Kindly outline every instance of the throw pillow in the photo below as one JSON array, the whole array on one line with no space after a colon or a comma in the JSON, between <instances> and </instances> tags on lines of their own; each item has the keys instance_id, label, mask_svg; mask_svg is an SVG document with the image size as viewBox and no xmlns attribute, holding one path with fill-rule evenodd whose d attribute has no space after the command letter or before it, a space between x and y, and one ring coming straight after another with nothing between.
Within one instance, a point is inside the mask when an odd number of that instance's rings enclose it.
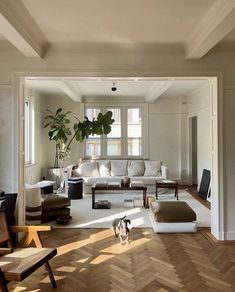
<instances>
[{"instance_id":1,"label":"throw pillow","mask_svg":"<svg viewBox=\"0 0 235 292\"><path fill-rule=\"evenodd\" d=\"M160 161L145 161L145 169L144 176L160 176L161 174L161 166L162 162Z\"/></svg>"},{"instance_id":2,"label":"throw pillow","mask_svg":"<svg viewBox=\"0 0 235 292\"><path fill-rule=\"evenodd\" d=\"M144 172L144 161L140 160L141 161L136 161L132 160L134 161L128 161L128 176L132 177L135 176L143 176Z\"/></svg>"},{"instance_id":3,"label":"throw pillow","mask_svg":"<svg viewBox=\"0 0 235 292\"><path fill-rule=\"evenodd\" d=\"M111 163L111 176L126 176L127 174L127 160L112 160Z\"/></svg>"},{"instance_id":4,"label":"throw pillow","mask_svg":"<svg viewBox=\"0 0 235 292\"><path fill-rule=\"evenodd\" d=\"M100 160L99 162L98 160L98 165L99 173L101 177L105 177L110 176L110 169L111 165L110 160Z\"/></svg>"},{"instance_id":5,"label":"throw pillow","mask_svg":"<svg viewBox=\"0 0 235 292\"><path fill-rule=\"evenodd\" d=\"M87 162L83 162L79 167L77 171L80 176L85 177L95 177L99 176L99 174L97 166L97 162L95 161L89 161Z\"/></svg>"}]
</instances>

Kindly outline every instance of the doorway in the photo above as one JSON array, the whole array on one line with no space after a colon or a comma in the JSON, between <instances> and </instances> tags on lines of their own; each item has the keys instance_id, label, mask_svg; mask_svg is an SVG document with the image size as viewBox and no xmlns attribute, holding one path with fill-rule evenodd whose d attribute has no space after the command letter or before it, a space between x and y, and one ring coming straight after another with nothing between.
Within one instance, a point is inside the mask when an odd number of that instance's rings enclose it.
<instances>
[{"instance_id":1,"label":"doorway","mask_svg":"<svg viewBox=\"0 0 235 292\"><path fill-rule=\"evenodd\" d=\"M210 81L210 88L211 108L209 124L210 124L211 138L211 148L212 166L212 188L211 188L213 195L211 204L212 208L211 221L213 222L211 232L218 239L223 240L223 203L223 192L221 192L222 183L219 190L219 181L223 182L222 172L219 171L218 164L219 153L222 154L222 149L218 149L218 110L221 117L222 109L218 107L218 102L222 104L222 95L218 96L218 77L211 77L211 74L206 77L201 76L175 77L176 80L190 80L195 79L200 80L205 79ZM15 88L17 99L17 117L16 125L18 140L18 149L17 153L18 169L17 175L18 181L19 203L18 211L18 220L20 224L24 224L25 213L24 208L25 203L24 190L24 183L25 179L24 164L25 159L24 154L24 87L24 83L29 74L15 74ZM72 73L64 73L63 75L59 74L53 78L74 78L72 79L80 78L78 73L70 74ZM29 75L41 80L45 79L45 73L32 73ZM140 80L158 80L164 77L141 77ZM201 176L197 172L194 176L195 179ZM198 145L198 138L196 143L191 141L192 144ZM169 76L163 78L172 78L170 74ZM113 78L105 77L108 79L113 80ZM196 130L198 127L198 123L196 123ZM128 77L123 77L123 79L128 79ZM219 139L223 139L221 135ZM197 148L196 154L198 152L198 147Z\"/></svg>"}]
</instances>

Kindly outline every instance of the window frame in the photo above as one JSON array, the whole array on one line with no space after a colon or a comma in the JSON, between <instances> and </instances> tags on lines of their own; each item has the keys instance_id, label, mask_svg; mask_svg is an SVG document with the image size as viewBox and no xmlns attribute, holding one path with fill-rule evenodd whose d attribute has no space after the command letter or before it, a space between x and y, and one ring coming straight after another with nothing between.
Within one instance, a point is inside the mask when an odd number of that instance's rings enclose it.
<instances>
[{"instance_id":1,"label":"window frame","mask_svg":"<svg viewBox=\"0 0 235 292\"><path fill-rule=\"evenodd\" d=\"M86 103L84 106L84 115L86 115L86 110L90 108L99 108L101 111L101 113L106 113L108 109L112 109L119 108L121 111L121 155L108 156L107 151L107 139L108 139L106 135L101 135L101 155L95 158L100 159L145 159L148 155L148 122L147 118L148 112L148 107L146 103L127 104L123 105L118 103L102 104L97 105L96 103ZM128 155L128 110L133 108L139 108L141 117L141 155ZM86 140L84 143L84 155L85 159L92 159L92 156L88 156L86 152Z\"/></svg>"},{"instance_id":2,"label":"window frame","mask_svg":"<svg viewBox=\"0 0 235 292\"><path fill-rule=\"evenodd\" d=\"M34 113L34 98L32 97L25 97L24 110L24 136L25 150L24 154L25 158L25 165L27 166L31 165L35 163L34 151L35 151L34 145L35 143L34 128L35 124ZM27 103L27 107L26 109L26 105Z\"/></svg>"}]
</instances>

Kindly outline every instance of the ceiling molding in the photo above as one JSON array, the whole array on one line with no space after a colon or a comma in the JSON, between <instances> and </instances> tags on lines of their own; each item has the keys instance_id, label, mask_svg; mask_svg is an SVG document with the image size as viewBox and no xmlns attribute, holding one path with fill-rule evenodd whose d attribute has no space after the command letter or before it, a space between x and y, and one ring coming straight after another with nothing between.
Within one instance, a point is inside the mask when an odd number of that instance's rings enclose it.
<instances>
[{"instance_id":1,"label":"ceiling molding","mask_svg":"<svg viewBox=\"0 0 235 292\"><path fill-rule=\"evenodd\" d=\"M75 102L79 102L80 103L82 102L82 98L80 94L73 84L72 84L68 81L62 81L57 80L54 84L70 98Z\"/></svg>"},{"instance_id":2,"label":"ceiling molding","mask_svg":"<svg viewBox=\"0 0 235 292\"><path fill-rule=\"evenodd\" d=\"M152 103L154 102L165 92L173 85L175 81L173 80L169 80L171 81L160 81L156 84L153 85L149 91L145 99L146 102L148 103Z\"/></svg>"},{"instance_id":3,"label":"ceiling molding","mask_svg":"<svg viewBox=\"0 0 235 292\"><path fill-rule=\"evenodd\" d=\"M42 58L50 46L49 42L48 42L43 34L21 1L9 0L0 0L0 33L10 42L26 57Z\"/></svg>"},{"instance_id":4,"label":"ceiling molding","mask_svg":"<svg viewBox=\"0 0 235 292\"><path fill-rule=\"evenodd\" d=\"M235 0L217 0L213 5L210 10L206 13L201 21L197 26L187 42L185 47L186 59L200 59L210 50L222 39L235 27Z\"/></svg>"}]
</instances>

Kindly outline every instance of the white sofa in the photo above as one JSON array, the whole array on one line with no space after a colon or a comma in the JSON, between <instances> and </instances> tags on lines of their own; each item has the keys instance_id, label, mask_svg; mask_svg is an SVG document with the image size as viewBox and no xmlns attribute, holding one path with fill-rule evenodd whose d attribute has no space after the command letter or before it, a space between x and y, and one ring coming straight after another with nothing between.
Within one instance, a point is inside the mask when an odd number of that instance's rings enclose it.
<instances>
[{"instance_id":1,"label":"white sofa","mask_svg":"<svg viewBox=\"0 0 235 292\"><path fill-rule=\"evenodd\" d=\"M156 179L168 179L168 168L163 165L161 161L139 160L92 160L90 161L84 161L76 168L72 165L66 168L67 174L67 178L76 177L82 177L84 180L84 193L91 193L91 186L96 182L120 182L124 176L129 176L131 181L142 181L146 185L148 189L155 189L155 183Z\"/></svg>"}]
</instances>

